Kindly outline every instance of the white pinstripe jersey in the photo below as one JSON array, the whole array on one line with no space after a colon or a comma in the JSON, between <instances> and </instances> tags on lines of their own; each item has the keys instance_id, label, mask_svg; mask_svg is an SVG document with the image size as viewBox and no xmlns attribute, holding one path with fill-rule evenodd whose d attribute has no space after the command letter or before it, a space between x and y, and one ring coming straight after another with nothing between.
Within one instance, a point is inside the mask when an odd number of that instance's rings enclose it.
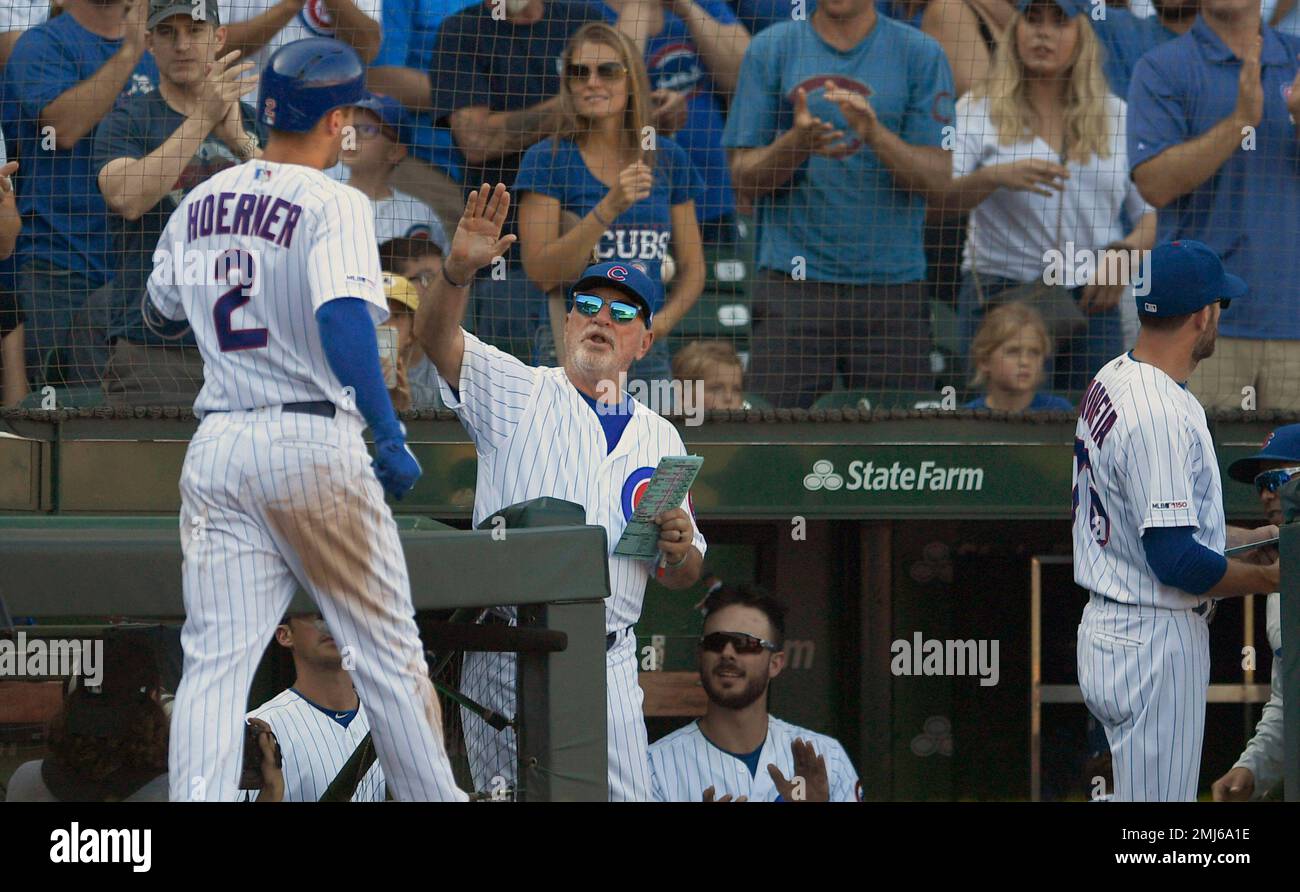
<instances>
[{"instance_id":1,"label":"white pinstripe jersey","mask_svg":"<svg viewBox=\"0 0 1300 892\"><path fill-rule=\"evenodd\" d=\"M247 714L252 718L258 718L270 725L282 750L285 785L284 802L317 802L371 729L363 703L346 728L292 689L288 689ZM376 760L359 783L351 802L381 802L385 800L385 780L380 765Z\"/></svg>"},{"instance_id":2,"label":"white pinstripe jersey","mask_svg":"<svg viewBox=\"0 0 1300 892\"><path fill-rule=\"evenodd\" d=\"M439 382L444 403L457 414L475 444L478 456L477 481L473 518L476 526L499 509L531 499L551 496L584 506L587 524L603 526L607 532L611 594L606 606L607 632L634 625L640 617L646 584L656 564L611 554L661 457L686 455L686 449L674 425L635 400L634 411L616 448L609 454L599 418L561 368L531 367L466 333L458 399L442 378ZM692 543L703 555L708 547L697 525Z\"/></svg>"},{"instance_id":3,"label":"white pinstripe jersey","mask_svg":"<svg viewBox=\"0 0 1300 892\"><path fill-rule=\"evenodd\" d=\"M359 191L306 166L256 160L223 170L192 190L170 218L160 238L149 283L150 302L169 320L189 319L204 362L205 381L193 407L198 415L210 410L249 409L295 402L329 400L360 418L353 401L344 399L341 385L325 359L314 312L331 299L349 297L365 300L376 323L386 320L389 313L383 290L370 201Z\"/></svg>"},{"instance_id":4,"label":"white pinstripe jersey","mask_svg":"<svg viewBox=\"0 0 1300 892\"><path fill-rule=\"evenodd\" d=\"M1147 528L1190 526L1198 543L1221 554L1225 551L1226 528L1219 468L1203 408L1192 394L1155 366L1135 360L1127 353L1107 363L1096 375L1081 403L1074 448L1073 533L1074 576L1078 585L1121 603L1182 609L1198 606L1200 598L1160 582L1148 564L1140 536Z\"/></svg>"},{"instance_id":5,"label":"white pinstripe jersey","mask_svg":"<svg viewBox=\"0 0 1300 892\"><path fill-rule=\"evenodd\" d=\"M696 720L651 744L649 750L653 798L657 801L701 801L705 790L712 785L716 799L730 793L734 799L744 795L750 801L776 801L779 795L766 766L773 763L788 780L795 776L791 746L796 739L811 742L817 754L825 758L832 802L859 802L857 774L842 745L835 739L791 724L769 715L767 736L759 756L757 772L752 776L743 760L709 742Z\"/></svg>"}]
</instances>

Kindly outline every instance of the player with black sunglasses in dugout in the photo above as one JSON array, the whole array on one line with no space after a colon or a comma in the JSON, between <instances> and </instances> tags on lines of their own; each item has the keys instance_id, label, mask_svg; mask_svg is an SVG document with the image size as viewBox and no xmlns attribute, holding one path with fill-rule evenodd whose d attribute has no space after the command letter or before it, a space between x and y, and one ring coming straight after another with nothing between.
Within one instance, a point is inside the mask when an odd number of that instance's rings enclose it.
<instances>
[{"instance_id":1,"label":"player with black sunglasses in dugout","mask_svg":"<svg viewBox=\"0 0 1300 892\"><path fill-rule=\"evenodd\" d=\"M705 600L706 620L698 648L699 673L708 701L705 716L653 743L649 748L653 796L659 801L861 801L861 790L857 774L842 745L834 738L792 725L768 714L769 685L786 669L785 636L785 607L758 586L742 585L715 589Z\"/></svg>"}]
</instances>

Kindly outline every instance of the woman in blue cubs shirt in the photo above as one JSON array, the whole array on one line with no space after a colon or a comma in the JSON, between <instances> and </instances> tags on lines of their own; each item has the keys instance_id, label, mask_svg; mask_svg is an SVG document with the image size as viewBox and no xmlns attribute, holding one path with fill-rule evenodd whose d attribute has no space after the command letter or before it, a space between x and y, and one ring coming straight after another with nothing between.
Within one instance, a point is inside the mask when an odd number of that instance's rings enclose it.
<instances>
[{"instance_id":1,"label":"woman in blue cubs shirt","mask_svg":"<svg viewBox=\"0 0 1300 892\"><path fill-rule=\"evenodd\" d=\"M512 191L520 197L518 223L522 262L531 280L549 296L551 326L542 325L535 345L540 363L548 361L552 327L556 333L556 365L563 360L562 323L557 323L566 310L564 290L591 262L620 260L643 269L658 287L653 304L654 343L645 357L630 368L629 380L666 380L671 376L666 336L698 298L704 283L704 258L694 204L702 194L702 182L683 149L648 126L650 89L645 68L632 41L605 23L589 23L576 32L563 57L565 72L560 95L571 121L564 133L534 144L524 156ZM670 248L675 265L670 294L665 293L662 264ZM578 220L563 231L562 218L567 213Z\"/></svg>"}]
</instances>

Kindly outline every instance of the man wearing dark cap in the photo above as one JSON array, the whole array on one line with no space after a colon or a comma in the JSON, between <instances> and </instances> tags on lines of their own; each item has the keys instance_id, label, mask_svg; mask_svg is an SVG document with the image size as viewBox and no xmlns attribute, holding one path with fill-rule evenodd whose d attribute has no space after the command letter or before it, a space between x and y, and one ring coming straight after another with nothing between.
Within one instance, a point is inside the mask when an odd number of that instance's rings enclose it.
<instances>
[{"instance_id":1,"label":"man wearing dark cap","mask_svg":"<svg viewBox=\"0 0 1300 892\"><path fill-rule=\"evenodd\" d=\"M1270 698L1265 705L1254 735L1233 767L1211 786L1214 801L1245 801L1262 798L1282 782L1283 731L1281 664L1280 596L1276 591L1268 595L1266 606L1266 631L1268 643L1273 652ZM1285 521L1280 496L1280 488L1300 473L1300 424L1291 424L1272 431L1257 454L1234 462L1228 469L1229 476L1239 482L1253 484L1267 520L1272 525L1279 526Z\"/></svg>"},{"instance_id":2,"label":"man wearing dark cap","mask_svg":"<svg viewBox=\"0 0 1300 892\"><path fill-rule=\"evenodd\" d=\"M1112 753L1115 801L1191 801L1197 798L1209 674L1208 613L1214 599L1277 590L1280 566L1224 557L1225 549L1277 536L1276 525L1249 530L1226 527L1218 465L1203 409L1185 385L1197 364L1213 353L1219 313L1232 300L1246 298L1246 283L1225 272L1218 256L1202 243L1186 240L1158 245L1151 254L1148 294L1135 297L1141 325L1136 348L1107 363L1092 381L1082 401L1074 446L1073 489L1073 557L1075 582L1091 593L1078 630L1077 663L1081 687L1088 710L1104 725Z\"/></svg>"},{"instance_id":3,"label":"man wearing dark cap","mask_svg":"<svg viewBox=\"0 0 1300 892\"><path fill-rule=\"evenodd\" d=\"M257 87L251 63L238 62L239 54L224 51L226 28L220 24L216 0L151 0L145 41L159 68L159 88L131 98L108 115L95 134L93 166L99 189L107 203L117 269L99 334L109 351L103 381L108 400L133 405L191 405L203 383L202 362L188 325L171 323L148 311L145 282L153 269L153 255L165 223L189 190L219 171L260 155L254 109L239 98ZM173 261L183 268L183 257Z\"/></svg>"},{"instance_id":4,"label":"man wearing dark cap","mask_svg":"<svg viewBox=\"0 0 1300 892\"><path fill-rule=\"evenodd\" d=\"M633 627L640 615L647 582L653 572L668 589L688 588L699 578L706 542L694 524L688 502L657 517L659 557L641 561L612 553L661 458L687 454L679 434L669 422L625 394L620 385L630 365L645 355L653 342L650 278L631 265L611 261L588 267L570 291L565 327L566 360L562 368L530 367L461 329L468 284L490 257L474 265L467 262L473 243L491 244L498 253L508 248L515 236L498 237L509 208L509 192L500 184L473 192L442 268L438 293L419 303L415 332L439 372L443 402L459 415L479 454L474 519L476 526L506 507L543 496L578 503L586 509L586 522L606 529L611 596L606 603L607 716L610 799L644 801L650 799L650 777ZM514 782L516 759L514 734L495 731L476 716L463 711L466 746L478 790L499 789ZM515 713L515 662L512 654L467 654L462 674L463 693L506 716ZM498 607L499 614L513 623L513 610Z\"/></svg>"}]
</instances>

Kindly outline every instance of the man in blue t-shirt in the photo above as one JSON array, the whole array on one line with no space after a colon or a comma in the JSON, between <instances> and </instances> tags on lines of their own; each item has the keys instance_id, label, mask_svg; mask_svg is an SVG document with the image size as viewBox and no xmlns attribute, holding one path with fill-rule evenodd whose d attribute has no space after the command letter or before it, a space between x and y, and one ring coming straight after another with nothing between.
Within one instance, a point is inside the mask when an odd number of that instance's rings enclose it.
<instances>
[{"instance_id":1,"label":"man in blue t-shirt","mask_svg":"<svg viewBox=\"0 0 1300 892\"><path fill-rule=\"evenodd\" d=\"M84 335L90 327L84 314L93 293L112 279L106 207L97 187L91 161L95 127L127 95L151 90L157 78L156 66L145 50L147 0L63 0L63 14L27 31L17 42L5 68L6 135L13 134L11 149L22 165L24 187L18 197L25 224L19 247L19 271L16 284L26 318L28 374L36 387L44 384L97 385L98 371L89 358L74 354L74 334Z\"/></svg>"},{"instance_id":2,"label":"man in blue t-shirt","mask_svg":"<svg viewBox=\"0 0 1300 892\"><path fill-rule=\"evenodd\" d=\"M1201 0L1201 15L1188 33L1146 54L1135 68L1128 104L1128 155L1134 181L1145 198L1158 209L1158 242L1189 239L1205 242L1221 256L1225 269L1248 282L1251 300L1234 303L1222 313L1216 354L1199 364L1188 385L1207 409L1240 409L1253 394L1253 408L1300 411L1300 313L1300 250L1300 136L1294 121L1300 118L1300 39L1261 25L1258 5L1242 6L1241 0Z\"/></svg>"},{"instance_id":3,"label":"man in blue t-shirt","mask_svg":"<svg viewBox=\"0 0 1300 892\"><path fill-rule=\"evenodd\" d=\"M108 207L115 271L106 312L104 389L111 403L120 400L133 405L191 405L203 383L203 363L188 323L175 323L157 316L146 296L147 281L156 266L155 250L171 254L169 269L184 270L189 261L181 247L158 244L163 228L188 191L221 170L260 155L260 129L253 106L238 99L257 87L252 62L224 63L226 28L221 26L217 0L202 0L203 18L195 20L191 12L197 0L154 0L148 22L148 46L159 67L159 89L131 97L105 117L95 133L92 169Z\"/></svg>"},{"instance_id":4,"label":"man in blue t-shirt","mask_svg":"<svg viewBox=\"0 0 1300 892\"><path fill-rule=\"evenodd\" d=\"M672 136L686 152L704 181L705 191L695 205L704 245L715 248L734 242L735 201L725 154L721 141L727 101L734 93L741 64L750 42L749 34L722 0L608 0L599 3L607 21L614 24L623 12L625 31L641 49L652 90L672 90L686 98L686 122Z\"/></svg>"},{"instance_id":5,"label":"man in blue t-shirt","mask_svg":"<svg viewBox=\"0 0 1300 892\"><path fill-rule=\"evenodd\" d=\"M752 39L722 141L731 150L732 187L756 201L759 230L750 375L754 391L778 407L808 407L833 385L838 371L850 390L927 391L934 385L928 362L931 345L923 236L926 197L951 179L951 157L941 144L954 118L952 73L941 46L931 37L878 13L870 0L823 0L810 20L776 24Z\"/></svg>"}]
</instances>

